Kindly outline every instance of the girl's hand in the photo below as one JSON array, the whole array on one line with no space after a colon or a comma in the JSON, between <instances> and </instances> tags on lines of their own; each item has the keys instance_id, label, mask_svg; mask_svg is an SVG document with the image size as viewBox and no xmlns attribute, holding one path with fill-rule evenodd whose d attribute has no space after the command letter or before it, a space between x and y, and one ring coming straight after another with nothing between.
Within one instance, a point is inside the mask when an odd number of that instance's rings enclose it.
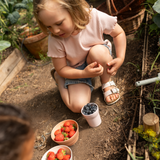
<instances>
[{"instance_id":1,"label":"girl's hand","mask_svg":"<svg viewBox=\"0 0 160 160\"><path fill-rule=\"evenodd\" d=\"M119 58L116 58L114 59L108 63L107 64L108 68L107 69L107 73L111 75L112 76L116 75L118 69L119 69L123 62L123 60Z\"/></svg>"},{"instance_id":2,"label":"girl's hand","mask_svg":"<svg viewBox=\"0 0 160 160\"><path fill-rule=\"evenodd\" d=\"M90 78L102 75L103 73L103 67L99 64L96 62L94 62L92 63L87 66L86 67L84 70L86 76L84 77Z\"/></svg>"}]
</instances>

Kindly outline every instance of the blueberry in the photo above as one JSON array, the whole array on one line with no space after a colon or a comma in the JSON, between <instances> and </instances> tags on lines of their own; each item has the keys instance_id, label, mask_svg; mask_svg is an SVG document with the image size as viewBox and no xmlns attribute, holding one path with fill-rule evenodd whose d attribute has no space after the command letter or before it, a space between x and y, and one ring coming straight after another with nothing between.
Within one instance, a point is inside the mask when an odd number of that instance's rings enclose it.
<instances>
[{"instance_id":1,"label":"blueberry","mask_svg":"<svg viewBox=\"0 0 160 160\"><path fill-rule=\"evenodd\" d=\"M97 109L97 105L96 105L92 103L90 103L86 104L83 108L82 112L84 113L82 114L88 115L93 114Z\"/></svg>"}]
</instances>

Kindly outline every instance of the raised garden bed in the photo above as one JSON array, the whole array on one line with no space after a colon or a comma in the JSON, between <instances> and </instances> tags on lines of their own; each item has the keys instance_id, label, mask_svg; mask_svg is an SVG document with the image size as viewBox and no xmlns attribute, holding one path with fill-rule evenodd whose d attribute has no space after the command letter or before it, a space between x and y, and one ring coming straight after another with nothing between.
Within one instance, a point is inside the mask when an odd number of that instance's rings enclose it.
<instances>
[{"instance_id":1,"label":"raised garden bed","mask_svg":"<svg viewBox=\"0 0 160 160\"><path fill-rule=\"evenodd\" d=\"M18 49L14 49L13 52L9 53L9 55L3 62L0 66L0 94L1 95L12 81L14 77L18 74L26 63L26 61L23 57L21 53Z\"/></svg>"}]
</instances>

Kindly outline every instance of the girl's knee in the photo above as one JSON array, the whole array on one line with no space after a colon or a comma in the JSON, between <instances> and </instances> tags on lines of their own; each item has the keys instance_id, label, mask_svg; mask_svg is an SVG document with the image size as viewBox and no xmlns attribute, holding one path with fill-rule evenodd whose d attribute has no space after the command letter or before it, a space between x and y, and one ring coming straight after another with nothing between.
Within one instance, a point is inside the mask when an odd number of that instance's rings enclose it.
<instances>
[{"instance_id":1,"label":"girl's knee","mask_svg":"<svg viewBox=\"0 0 160 160\"><path fill-rule=\"evenodd\" d=\"M111 57L110 52L108 48L103 45L96 45L92 47L89 52L87 60L88 59L90 62L91 60L90 64L91 62L96 61L101 64L103 63L107 63L105 62L108 61L112 60L112 55Z\"/></svg>"},{"instance_id":2,"label":"girl's knee","mask_svg":"<svg viewBox=\"0 0 160 160\"><path fill-rule=\"evenodd\" d=\"M69 108L72 112L77 113L81 113L81 108L82 110L83 106L87 104L87 101L86 103L82 102L83 103L79 102L76 102L78 103L72 103Z\"/></svg>"},{"instance_id":3,"label":"girl's knee","mask_svg":"<svg viewBox=\"0 0 160 160\"><path fill-rule=\"evenodd\" d=\"M71 107L70 110L74 113L81 113L81 108L79 107Z\"/></svg>"}]
</instances>

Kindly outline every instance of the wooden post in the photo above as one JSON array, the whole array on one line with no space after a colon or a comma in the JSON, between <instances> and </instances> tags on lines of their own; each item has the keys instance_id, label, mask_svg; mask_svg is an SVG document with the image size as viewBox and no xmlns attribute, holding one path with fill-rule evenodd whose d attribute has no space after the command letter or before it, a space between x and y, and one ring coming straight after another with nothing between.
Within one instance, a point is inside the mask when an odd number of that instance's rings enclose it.
<instances>
[{"instance_id":1,"label":"wooden post","mask_svg":"<svg viewBox=\"0 0 160 160\"><path fill-rule=\"evenodd\" d=\"M144 131L148 130L146 129L151 129L156 132L157 136L159 133L159 118L156 114L152 113L148 113L143 116L143 121Z\"/></svg>"}]
</instances>

